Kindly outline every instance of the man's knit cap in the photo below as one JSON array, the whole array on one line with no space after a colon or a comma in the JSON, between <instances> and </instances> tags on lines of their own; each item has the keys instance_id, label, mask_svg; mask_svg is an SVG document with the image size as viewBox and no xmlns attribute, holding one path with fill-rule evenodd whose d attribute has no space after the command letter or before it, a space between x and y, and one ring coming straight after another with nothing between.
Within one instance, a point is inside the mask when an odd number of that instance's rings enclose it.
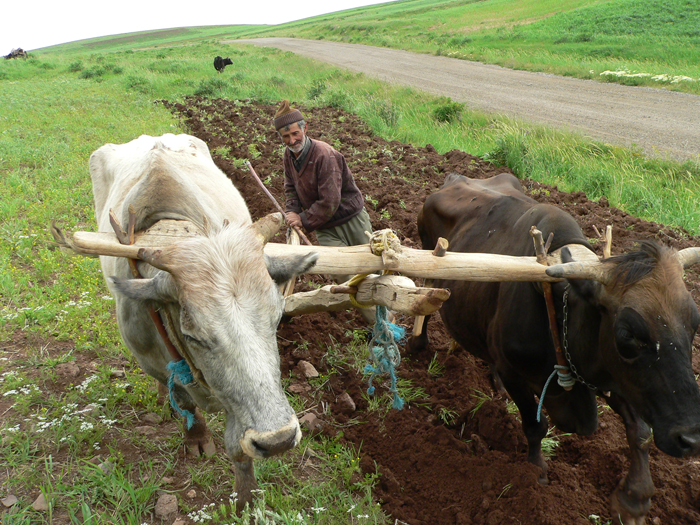
<instances>
[{"instance_id":1,"label":"man's knit cap","mask_svg":"<svg viewBox=\"0 0 700 525\"><path fill-rule=\"evenodd\" d=\"M289 101L285 99L281 103L274 117L274 126L276 130L280 129L304 119L303 115L299 110L291 108Z\"/></svg>"}]
</instances>

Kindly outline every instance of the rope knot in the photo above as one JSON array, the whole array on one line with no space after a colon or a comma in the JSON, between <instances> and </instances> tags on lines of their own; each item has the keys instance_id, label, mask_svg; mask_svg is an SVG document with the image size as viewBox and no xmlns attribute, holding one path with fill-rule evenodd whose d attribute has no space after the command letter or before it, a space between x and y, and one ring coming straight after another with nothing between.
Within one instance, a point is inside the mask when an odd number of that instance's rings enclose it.
<instances>
[{"instance_id":1,"label":"rope knot","mask_svg":"<svg viewBox=\"0 0 700 525\"><path fill-rule=\"evenodd\" d=\"M397 256L402 252L402 247L398 236L390 229L384 229L372 233L365 232L369 239L370 249L373 254L382 256L385 266L390 266L398 264Z\"/></svg>"}]
</instances>

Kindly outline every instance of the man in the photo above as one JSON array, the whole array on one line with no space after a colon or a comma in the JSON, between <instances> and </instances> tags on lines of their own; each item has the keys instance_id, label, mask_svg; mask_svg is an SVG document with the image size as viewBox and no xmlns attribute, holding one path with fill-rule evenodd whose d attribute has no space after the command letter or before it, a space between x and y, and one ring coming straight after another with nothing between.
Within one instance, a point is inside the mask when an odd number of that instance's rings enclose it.
<instances>
[{"instance_id":1,"label":"man","mask_svg":"<svg viewBox=\"0 0 700 525\"><path fill-rule=\"evenodd\" d=\"M373 232L369 216L364 206L364 199L342 154L325 142L311 139L306 135L307 125L300 110L291 108L288 100L283 100L274 118L274 126L286 146L283 159L284 165L285 216L288 224L315 233L320 246L350 246L369 243L369 239L365 232ZM372 324L375 319L375 308L361 308L362 316ZM339 282L345 282L353 276L336 276Z\"/></svg>"},{"instance_id":2,"label":"man","mask_svg":"<svg viewBox=\"0 0 700 525\"><path fill-rule=\"evenodd\" d=\"M284 181L286 220L289 225L303 228L309 232L315 231L319 244L326 246L351 246L370 242L364 231L372 232L369 215L364 207L364 199L342 154L327 143L309 138L306 134L307 126L302 114L298 109L291 108L288 100L283 100L274 118L274 126L286 146L284 154Z\"/></svg>"}]
</instances>

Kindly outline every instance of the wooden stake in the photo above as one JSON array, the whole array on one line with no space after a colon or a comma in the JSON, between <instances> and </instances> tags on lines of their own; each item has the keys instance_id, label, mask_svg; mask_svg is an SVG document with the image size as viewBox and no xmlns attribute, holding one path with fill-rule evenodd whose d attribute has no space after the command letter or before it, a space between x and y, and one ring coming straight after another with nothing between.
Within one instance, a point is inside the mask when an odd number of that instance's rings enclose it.
<instances>
[{"instance_id":1,"label":"wooden stake","mask_svg":"<svg viewBox=\"0 0 700 525\"><path fill-rule=\"evenodd\" d=\"M432 254L433 256L440 257L444 257L445 254L449 245L447 239L440 237L437 242ZM412 335L415 337L421 335L425 317L424 315L419 315L415 317L414 322ZM429 278L425 280L424 285L427 288L431 288L433 284L434 279Z\"/></svg>"}]
</instances>

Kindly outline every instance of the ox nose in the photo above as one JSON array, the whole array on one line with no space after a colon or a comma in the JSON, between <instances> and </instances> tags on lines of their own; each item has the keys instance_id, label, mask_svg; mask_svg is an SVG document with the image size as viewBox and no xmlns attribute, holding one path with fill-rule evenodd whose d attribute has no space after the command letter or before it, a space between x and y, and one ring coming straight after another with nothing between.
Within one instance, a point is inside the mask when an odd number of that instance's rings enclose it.
<instances>
[{"instance_id":1,"label":"ox nose","mask_svg":"<svg viewBox=\"0 0 700 525\"><path fill-rule=\"evenodd\" d=\"M251 443L260 456L265 457L273 456L286 451L294 447L297 443L296 436L296 432L292 431L288 431L282 436L277 436L273 439L252 439Z\"/></svg>"},{"instance_id":2,"label":"ox nose","mask_svg":"<svg viewBox=\"0 0 700 525\"><path fill-rule=\"evenodd\" d=\"M695 428L691 429L685 428L680 428L670 431L670 437L681 457L692 456L700 454L700 428Z\"/></svg>"},{"instance_id":3,"label":"ox nose","mask_svg":"<svg viewBox=\"0 0 700 525\"><path fill-rule=\"evenodd\" d=\"M245 454L251 457L260 459L269 457L286 451L296 446L301 438L301 433L297 418L293 415L288 424L281 428L274 431L260 432L253 429L248 429L240 441L242 447Z\"/></svg>"}]
</instances>

